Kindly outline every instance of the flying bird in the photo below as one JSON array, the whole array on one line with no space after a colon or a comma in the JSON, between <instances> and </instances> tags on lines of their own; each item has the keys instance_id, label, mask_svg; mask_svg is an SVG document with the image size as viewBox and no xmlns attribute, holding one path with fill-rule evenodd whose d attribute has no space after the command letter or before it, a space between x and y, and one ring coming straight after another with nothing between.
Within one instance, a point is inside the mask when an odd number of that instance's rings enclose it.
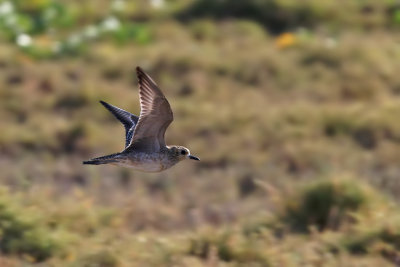
<instances>
[{"instance_id":1,"label":"flying bird","mask_svg":"<svg viewBox=\"0 0 400 267\"><path fill-rule=\"evenodd\" d=\"M169 168L181 161L185 159L199 160L198 157L191 155L190 150L182 146L166 146L164 136L166 130L173 120L173 113L169 103L160 89L150 76L143 71L139 66L136 69L139 85L140 106L141 110L139 117L115 106L102 101L99 102L114 115L125 127L125 149L121 152L91 159L82 163L85 164L97 165L104 164L111 164L128 167L145 172L160 172Z\"/></svg>"}]
</instances>

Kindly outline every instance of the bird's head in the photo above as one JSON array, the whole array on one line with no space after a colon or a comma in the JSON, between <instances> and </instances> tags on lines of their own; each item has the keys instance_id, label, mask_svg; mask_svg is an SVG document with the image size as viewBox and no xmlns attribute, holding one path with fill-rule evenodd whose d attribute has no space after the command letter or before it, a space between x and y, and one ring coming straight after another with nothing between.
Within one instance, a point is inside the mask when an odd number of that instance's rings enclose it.
<instances>
[{"instance_id":1,"label":"bird's head","mask_svg":"<svg viewBox=\"0 0 400 267\"><path fill-rule=\"evenodd\" d=\"M179 161L186 159L190 159L199 161L200 160L198 157L191 155L190 150L182 146L172 146L168 148L170 152L174 157L179 159Z\"/></svg>"}]
</instances>

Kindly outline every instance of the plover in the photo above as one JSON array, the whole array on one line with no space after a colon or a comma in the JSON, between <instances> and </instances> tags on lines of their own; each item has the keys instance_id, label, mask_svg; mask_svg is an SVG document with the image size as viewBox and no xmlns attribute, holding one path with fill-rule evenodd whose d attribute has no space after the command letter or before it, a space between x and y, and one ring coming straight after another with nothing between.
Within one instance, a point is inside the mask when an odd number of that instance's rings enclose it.
<instances>
[{"instance_id":1,"label":"plover","mask_svg":"<svg viewBox=\"0 0 400 267\"><path fill-rule=\"evenodd\" d=\"M169 103L155 82L139 67L136 68L139 84L139 91L141 112L139 117L115 106L109 104L103 101L99 102L107 109L124 125L126 138L125 143L125 149L121 152L84 161L83 164L90 164L94 165L107 164L113 164L132 168L136 170L147 172L159 172L167 169L179 162L185 159L199 160L200 159L192 155L188 149L182 146L166 146L164 136L165 132L167 128L173 120L173 114Z\"/></svg>"}]
</instances>

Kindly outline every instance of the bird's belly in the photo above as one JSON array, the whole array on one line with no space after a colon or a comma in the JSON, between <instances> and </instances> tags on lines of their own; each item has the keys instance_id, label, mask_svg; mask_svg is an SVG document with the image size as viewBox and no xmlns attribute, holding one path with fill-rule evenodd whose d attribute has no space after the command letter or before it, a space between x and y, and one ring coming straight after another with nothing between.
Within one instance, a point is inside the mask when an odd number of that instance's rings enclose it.
<instances>
[{"instance_id":1,"label":"bird's belly","mask_svg":"<svg viewBox=\"0 0 400 267\"><path fill-rule=\"evenodd\" d=\"M142 156L138 156L126 159L117 163L117 165L118 165L131 168L139 171L146 172L159 172L168 168L172 166L162 157L153 157L148 155L144 155Z\"/></svg>"}]
</instances>

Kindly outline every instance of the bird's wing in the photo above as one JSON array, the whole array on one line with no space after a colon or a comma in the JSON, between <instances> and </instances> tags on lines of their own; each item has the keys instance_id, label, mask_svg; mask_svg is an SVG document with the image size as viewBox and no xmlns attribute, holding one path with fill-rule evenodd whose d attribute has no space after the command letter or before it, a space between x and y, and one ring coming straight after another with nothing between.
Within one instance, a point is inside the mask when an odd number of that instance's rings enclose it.
<instances>
[{"instance_id":1,"label":"bird's wing","mask_svg":"<svg viewBox=\"0 0 400 267\"><path fill-rule=\"evenodd\" d=\"M136 68L139 84L139 91L141 111L138 122L135 128L132 140L127 149L131 149L140 150L148 152L156 152L160 150L160 148L165 146L164 134L168 126L173 120L173 114L169 103L155 82L139 67Z\"/></svg>"},{"instance_id":2,"label":"bird's wing","mask_svg":"<svg viewBox=\"0 0 400 267\"><path fill-rule=\"evenodd\" d=\"M102 101L99 102L108 110L124 125L125 131L125 148L129 145L133 136L134 129L137 124L139 117L126 111L122 109Z\"/></svg>"}]
</instances>

